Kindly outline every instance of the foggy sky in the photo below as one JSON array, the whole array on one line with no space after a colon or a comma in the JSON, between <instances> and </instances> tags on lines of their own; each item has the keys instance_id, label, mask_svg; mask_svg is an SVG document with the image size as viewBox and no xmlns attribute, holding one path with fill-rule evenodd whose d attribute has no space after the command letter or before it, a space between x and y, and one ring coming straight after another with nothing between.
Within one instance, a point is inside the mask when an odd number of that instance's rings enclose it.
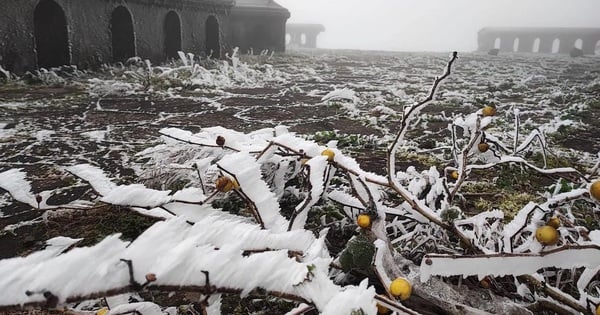
<instances>
[{"instance_id":1,"label":"foggy sky","mask_svg":"<svg viewBox=\"0 0 600 315\"><path fill-rule=\"evenodd\" d=\"M276 2L286 7L291 13L290 23L320 23L326 27L326 32L319 35L317 44L321 48L336 48L411 51L474 51L477 47L477 31L484 26L511 26L532 27L543 26L566 27L600 27L600 0L276 0Z\"/></svg>"}]
</instances>

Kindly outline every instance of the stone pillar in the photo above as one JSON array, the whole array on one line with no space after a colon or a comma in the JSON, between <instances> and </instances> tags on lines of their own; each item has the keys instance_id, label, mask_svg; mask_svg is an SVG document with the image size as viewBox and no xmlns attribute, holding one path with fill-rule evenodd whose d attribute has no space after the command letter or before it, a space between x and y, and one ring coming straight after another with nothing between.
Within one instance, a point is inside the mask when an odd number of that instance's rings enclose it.
<instances>
[{"instance_id":1,"label":"stone pillar","mask_svg":"<svg viewBox=\"0 0 600 315\"><path fill-rule=\"evenodd\" d=\"M296 32L291 32L289 33L291 38L290 41L290 45L293 46L300 46L301 44L300 34Z\"/></svg>"},{"instance_id":2,"label":"stone pillar","mask_svg":"<svg viewBox=\"0 0 600 315\"><path fill-rule=\"evenodd\" d=\"M505 52L512 52L513 50L513 46L515 37L511 35L502 35L504 36L500 36L501 43L500 44L500 51Z\"/></svg>"},{"instance_id":3,"label":"stone pillar","mask_svg":"<svg viewBox=\"0 0 600 315\"><path fill-rule=\"evenodd\" d=\"M568 36L561 36L559 37L560 43L559 50L559 54L567 54L571 51L574 46L577 39L577 37L566 35Z\"/></svg>"},{"instance_id":4,"label":"stone pillar","mask_svg":"<svg viewBox=\"0 0 600 315\"><path fill-rule=\"evenodd\" d=\"M586 37L582 37L582 49L584 54L589 55L594 55L595 53L595 49L596 43L600 40L600 36L584 36Z\"/></svg>"},{"instance_id":5,"label":"stone pillar","mask_svg":"<svg viewBox=\"0 0 600 315\"><path fill-rule=\"evenodd\" d=\"M480 34L478 37L478 51L486 52L494 48L494 43L496 36L492 35L489 34L485 35Z\"/></svg>"},{"instance_id":6,"label":"stone pillar","mask_svg":"<svg viewBox=\"0 0 600 315\"><path fill-rule=\"evenodd\" d=\"M533 44L536 37L530 36L520 36L519 39L519 43L518 52L530 53L533 52Z\"/></svg>"},{"instance_id":7,"label":"stone pillar","mask_svg":"<svg viewBox=\"0 0 600 315\"><path fill-rule=\"evenodd\" d=\"M317 37L318 33L312 32L307 32L306 34L305 32L306 38L306 42L304 46L308 48L316 48L317 46Z\"/></svg>"},{"instance_id":8,"label":"stone pillar","mask_svg":"<svg viewBox=\"0 0 600 315\"><path fill-rule=\"evenodd\" d=\"M543 36L545 37L540 37L540 40L539 53L552 53L552 46L554 38L553 37Z\"/></svg>"}]
</instances>

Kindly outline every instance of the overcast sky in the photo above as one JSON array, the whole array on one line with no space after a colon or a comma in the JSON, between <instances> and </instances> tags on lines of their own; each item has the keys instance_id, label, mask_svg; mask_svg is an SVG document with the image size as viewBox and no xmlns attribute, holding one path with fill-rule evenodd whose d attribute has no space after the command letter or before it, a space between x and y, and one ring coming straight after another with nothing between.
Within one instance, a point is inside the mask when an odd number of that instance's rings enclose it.
<instances>
[{"instance_id":1,"label":"overcast sky","mask_svg":"<svg viewBox=\"0 0 600 315\"><path fill-rule=\"evenodd\" d=\"M412 51L471 51L476 49L477 30L485 26L545 26L568 27L600 27L600 0L275 0L291 11L290 23L320 23L326 27L326 32L318 36L318 46L322 48L337 48Z\"/></svg>"}]
</instances>

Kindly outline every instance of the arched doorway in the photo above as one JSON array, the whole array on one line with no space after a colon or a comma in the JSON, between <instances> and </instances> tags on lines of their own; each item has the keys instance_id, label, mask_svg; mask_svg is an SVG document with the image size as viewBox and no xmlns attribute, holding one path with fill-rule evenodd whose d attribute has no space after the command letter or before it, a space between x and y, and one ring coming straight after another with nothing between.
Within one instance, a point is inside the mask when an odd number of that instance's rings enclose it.
<instances>
[{"instance_id":1,"label":"arched doorway","mask_svg":"<svg viewBox=\"0 0 600 315\"><path fill-rule=\"evenodd\" d=\"M539 52L540 46L540 42L541 42L540 38L536 38L533 43L532 50L532 52L537 53Z\"/></svg>"},{"instance_id":2,"label":"arched doorway","mask_svg":"<svg viewBox=\"0 0 600 315\"><path fill-rule=\"evenodd\" d=\"M579 38L575 41L574 46L574 47L579 49L583 49L583 40L580 38Z\"/></svg>"},{"instance_id":3,"label":"arched doorway","mask_svg":"<svg viewBox=\"0 0 600 315\"><path fill-rule=\"evenodd\" d=\"M500 49L501 45L501 40L500 38L496 38L494 42L494 44L493 48L496 49Z\"/></svg>"},{"instance_id":4,"label":"arched doorway","mask_svg":"<svg viewBox=\"0 0 600 315\"><path fill-rule=\"evenodd\" d=\"M181 36L181 24L179 16L175 11L169 11L166 16L164 24L165 44L165 51L167 58L177 58L178 52L182 50L181 43L182 43Z\"/></svg>"},{"instance_id":5,"label":"arched doorway","mask_svg":"<svg viewBox=\"0 0 600 315\"><path fill-rule=\"evenodd\" d=\"M519 38L515 38L513 42L513 52L517 52L519 49L519 40L520 42Z\"/></svg>"},{"instance_id":6,"label":"arched doorway","mask_svg":"<svg viewBox=\"0 0 600 315\"><path fill-rule=\"evenodd\" d=\"M557 37L556 39L554 39L552 43L552 47L551 52L554 54L558 53L560 48L560 41Z\"/></svg>"},{"instance_id":7,"label":"arched doorway","mask_svg":"<svg viewBox=\"0 0 600 315\"><path fill-rule=\"evenodd\" d=\"M126 61L127 59L136 55L135 50L135 40L132 16L127 8L123 6L119 6L113 11L111 19L112 50L113 56L113 61Z\"/></svg>"},{"instance_id":8,"label":"arched doorway","mask_svg":"<svg viewBox=\"0 0 600 315\"><path fill-rule=\"evenodd\" d=\"M595 45L594 48L594 54L596 55L600 55L600 40L598 40Z\"/></svg>"},{"instance_id":9,"label":"arched doorway","mask_svg":"<svg viewBox=\"0 0 600 315\"><path fill-rule=\"evenodd\" d=\"M37 54L37 66L41 68L46 68L70 64L70 55L68 34L66 18L63 10L54 0L41 0L34 10L34 30L35 46Z\"/></svg>"},{"instance_id":10,"label":"arched doorway","mask_svg":"<svg viewBox=\"0 0 600 315\"><path fill-rule=\"evenodd\" d=\"M207 19L205 24L206 34L206 52L207 56L214 58L220 58L220 35L219 24L215 16L210 15Z\"/></svg>"}]
</instances>

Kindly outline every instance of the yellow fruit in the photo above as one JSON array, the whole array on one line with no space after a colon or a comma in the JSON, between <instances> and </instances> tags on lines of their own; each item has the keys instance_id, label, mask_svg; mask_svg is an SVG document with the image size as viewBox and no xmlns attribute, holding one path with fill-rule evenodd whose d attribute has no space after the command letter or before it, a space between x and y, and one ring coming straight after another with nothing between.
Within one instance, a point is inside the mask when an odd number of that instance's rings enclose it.
<instances>
[{"instance_id":1,"label":"yellow fruit","mask_svg":"<svg viewBox=\"0 0 600 315\"><path fill-rule=\"evenodd\" d=\"M544 245L555 245L559 240L559 234L557 230L553 227L548 225L544 225L536 230L535 236L538 241Z\"/></svg>"},{"instance_id":2,"label":"yellow fruit","mask_svg":"<svg viewBox=\"0 0 600 315\"><path fill-rule=\"evenodd\" d=\"M550 226L556 229L558 229L560 225L560 219L557 217L551 217L546 223L546 225Z\"/></svg>"},{"instance_id":3,"label":"yellow fruit","mask_svg":"<svg viewBox=\"0 0 600 315\"><path fill-rule=\"evenodd\" d=\"M412 292L412 288L411 285L406 279L402 278L395 278L390 285L390 293L394 296L399 297L401 301L403 301L409 298Z\"/></svg>"},{"instance_id":4,"label":"yellow fruit","mask_svg":"<svg viewBox=\"0 0 600 315\"><path fill-rule=\"evenodd\" d=\"M357 223L361 228L365 229L371 226L371 219L369 215L363 214L360 215L358 215L357 219Z\"/></svg>"},{"instance_id":5,"label":"yellow fruit","mask_svg":"<svg viewBox=\"0 0 600 315\"><path fill-rule=\"evenodd\" d=\"M590 187L590 195L595 199L600 201L600 181L594 181Z\"/></svg>"},{"instance_id":6,"label":"yellow fruit","mask_svg":"<svg viewBox=\"0 0 600 315\"><path fill-rule=\"evenodd\" d=\"M108 313L109 312L108 308L104 307L102 308L97 311L96 310L96 315L104 315Z\"/></svg>"},{"instance_id":7,"label":"yellow fruit","mask_svg":"<svg viewBox=\"0 0 600 315\"><path fill-rule=\"evenodd\" d=\"M600 315L600 306L599 304L596 308L595 314L598 315Z\"/></svg>"},{"instance_id":8,"label":"yellow fruit","mask_svg":"<svg viewBox=\"0 0 600 315\"><path fill-rule=\"evenodd\" d=\"M386 307L382 305L378 304L376 304L377 308L378 314L385 314L389 312L389 309Z\"/></svg>"},{"instance_id":9,"label":"yellow fruit","mask_svg":"<svg viewBox=\"0 0 600 315\"><path fill-rule=\"evenodd\" d=\"M495 107L490 105L486 105L482 110L482 115L485 116L494 116L496 113L496 109Z\"/></svg>"},{"instance_id":10,"label":"yellow fruit","mask_svg":"<svg viewBox=\"0 0 600 315\"><path fill-rule=\"evenodd\" d=\"M478 150L483 153L489 150L489 144L485 142L482 142L478 144Z\"/></svg>"},{"instance_id":11,"label":"yellow fruit","mask_svg":"<svg viewBox=\"0 0 600 315\"><path fill-rule=\"evenodd\" d=\"M305 158L302 158L300 161L300 163L302 166L306 164L307 163L309 159Z\"/></svg>"},{"instance_id":12,"label":"yellow fruit","mask_svg":"<svg viewBox=\"0 0 600 315\"><path fill-rule=\"evenodd\" d=\"M454 170L456 171L452 171L450 175L450 176L452 179L457 180L459 178L459 174L458 171Z\"/></svg>"},{"instance_id":13,"label":"yellow fruit","mask_svg":"<svg viewBox=\"0 0 600 315\"><path fill-rule=\"evenodd\" d=\"M217 191L223 192L227 192L231 190L231 189L235 189L239 188L239 185L235 179L232 179L226 176L222 176L218 178L217 179L215 183Z\"/></svg>"},{"instance_id":14,"label":"yellow fruit","mask_svg":"<svg viewBox=\"0 0 600 315\"><path fill-rule=\"evenodd\" d=\"M330 149L326 149L321 152L322 157L323 156L327 156L327 160L329 161L333 161L334 157L335 157L335 153Z\"/></svg>"}]
</instances>

